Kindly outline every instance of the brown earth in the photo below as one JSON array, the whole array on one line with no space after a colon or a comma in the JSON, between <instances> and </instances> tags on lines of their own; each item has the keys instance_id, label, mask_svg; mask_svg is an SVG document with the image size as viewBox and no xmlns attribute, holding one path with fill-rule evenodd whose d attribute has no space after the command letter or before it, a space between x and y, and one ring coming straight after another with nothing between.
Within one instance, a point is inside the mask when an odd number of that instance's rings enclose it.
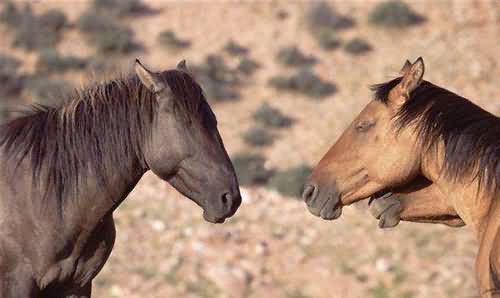
<instances>
[{"instance_id":1,"label":"brown earth","mask_svg":"<svg viewBox=\"0 0 500 298\"><path fill-rule=\"evenodd\" d=\"M439 226L404 223L391 230L379 230L376 222L364 208L345 208L342 218L333 222L323 221L310 215L302 202L290 199L263 188L243 188L244 202L235 216L223 225L213 225L203 221L200 209L153 175L147 175L116 213L117 239L112 256L94 283L95 297L393 297L477 297L474 266L477 244L468 228L456 229ZM323 51L308 32L303 15L309 2L261 1L257 2L195 1L178 2L162 1L146 1L150 6L162 10L159 14L128 19L145 51L139 54L142 60L158 69L171 68L182 58L198 65L208 53L218 53L230 38L251 49L250 55L262 66L242 89L242 100L214 105L223 139L230 154L249 149L242 141L241 135L252 123L252 113L265 99L296 120L294 127L282 132L273 146L264 150L271 167L286 168L304 163L313 166L370 98L369 85L387 80L397 73L405 59L423 56L426 63L426 79L467 97L498 116L500 112L500 1L425 1L411 2L413 9L427 18L427 23L404 30L378 29L367 23L367 14L377 2L345 1L333 3L339 13L355 17L356 26L340 33L342 40L359 35L371 43L374 50L361 56L350 56L341 50ZM275 63L275 54L281 47L296 44L306 53L314 54L321 61L313 68L321 77L337 83L338 92L320 101L312 101L301 95L280 92L267 86L270 76L291 71ZM157 33L169 28L191 41L192 47L181 52L170 52L156 45ZM33 1L35 12L53 7L62 8L73 21L87 7L88 1ZM92 51L77 30L69 30L59 48L63 53L86 56ZM10 48L10 33L2 26L0 50L23 58L23 71L31 72L37 56ZM89 74L71 73L66 77L78 83L86 82ZM279 11L287 11L288 17L282 20L277 17ZM132 61L131 56L120 68L127 69Z\"/></svg>"}]
</instances>

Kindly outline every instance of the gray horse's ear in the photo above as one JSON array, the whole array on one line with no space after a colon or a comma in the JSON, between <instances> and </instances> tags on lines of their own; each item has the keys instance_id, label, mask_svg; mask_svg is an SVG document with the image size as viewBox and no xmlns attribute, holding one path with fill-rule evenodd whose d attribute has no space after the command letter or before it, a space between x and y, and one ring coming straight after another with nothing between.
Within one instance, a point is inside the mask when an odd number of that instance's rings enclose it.
<instances>
[{"instance_id":1,"label":"gray horse's ear","mask_svg":"<svg viewBox=\"0 0 500 298\"><path fill-rule=\"evenodd\" d=\"M186 60L184 59L182 60L178 63L176 68L179 70L186 71L186 72L188 71L187 64Z\"/></svg>"},{"instance_id":2,"label":"gray horse's ear","mask_svg":"<svg viewBox=\"0 0 500 298\"><path fill-rule=\"evenodd\" d=\"M156 93L161 91L166 88L164 84L157 74L153 72L148 69L137 59L136 58L134 68L137 75L142 83L151 91Z\"/></svg>"},{"instance_id":3,"label":"gray horse's ear","mask_svg":"<svg viewBox=\"0 0 500 298\"><path fill-rule=\"evenodd\" d=\"M406 60L406 61L399 73L400 75L404 76L410 69L412 65L410 61L408 60Z\"/></svg>"}]
</instances>

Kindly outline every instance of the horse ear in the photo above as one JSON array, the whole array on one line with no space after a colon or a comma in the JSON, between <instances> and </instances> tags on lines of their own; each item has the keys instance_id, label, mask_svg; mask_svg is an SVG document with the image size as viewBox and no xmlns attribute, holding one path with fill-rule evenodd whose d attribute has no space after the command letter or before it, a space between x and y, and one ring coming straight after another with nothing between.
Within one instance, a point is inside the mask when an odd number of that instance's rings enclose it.
<instances>
[{"instance_id":1,"label":"horse ear","mask_svg":"<svg viewBox=\"0 0 500 298\"><path fill-rule=\"evenodd\" d=\"M188 71L187 64L186 60L184 59L182 60L178 63L176 68L179 70L186 71L186 72Z\"/></svg>"},{"instance_id":2,"label":"horse ear","mask_svg":"<svg viewBox=\"0 0 500 298\"><path fill-rule=\"evenodd\" d=\"M161 80L156 73L154 73L146 68L138 59L136 59L134 68L137 75L142 83L151 91L156 93L161 91L166 88L165 87L165 86Z\"/></svg>"},{"instance_id":3,"label":"horse ear","mask_svg":"<svg viewBox=\"0 0 500 298\"><path fill-rule=\"evenodd\" d=\"M400 75L404 76L410 69L412 65L410 61L408 60L406 60L406 61L399 73Z\"/></svg>"},{"instance_id":4,"label":"horse ear","mask_svg":"<svg viewBox=\"0 0 500 298\"><path fill-rule=\"evenodd\" d=\"M422 58L423 57L419 57L409 68L405 73L400 83L400 89L405 96L409 99L409 94L413 91L420 85L423 80L423 77L425 69L424 62Z\"/></svg>"}]
</instances>

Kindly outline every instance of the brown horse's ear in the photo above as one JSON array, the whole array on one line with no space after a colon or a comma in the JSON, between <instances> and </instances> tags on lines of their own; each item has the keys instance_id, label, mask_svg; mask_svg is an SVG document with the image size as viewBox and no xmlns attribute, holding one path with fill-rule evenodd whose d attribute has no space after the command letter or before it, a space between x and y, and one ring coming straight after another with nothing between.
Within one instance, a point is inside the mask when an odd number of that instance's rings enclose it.
<instances>
[{"instance_id":1,"label":"brown horse's ear","mask_svg":"<svg viewBox=\"0 0 500 298\"><path fill-rule=\"evenodd\" d=\"M412 65L410 61L408 60L406 60L406 61L399 73L402 76L404 76L410 69Z\"/></svg>"},{"instance_id":2,"label":"brown horse's ear","mask_svg":"<svg viewBox=\"0 0 500 298\"><path fill-rule=\"evenodd\" d=\"M188 72L187 63L185 59L181 60L177 65L177 69L180 70Z\"/></svg>"},{"instance_id":3,"label":"brown horse's ear","mask_svg":"<svg viewBox=\"0 0 500 298\"><path fill-rule=\"evenodd\" d=\"M424 62L422 58L423 57L419 57L411 66L408 71L404 75L400 84L401 91L408 97L410 93L416 89L421 83L423 81L423 77L425 69Z\"/></svg>"},{"instance_id":4,"label":"brown horse's ear","mask_svg":"<svg viewBox=\"0 0 500 298\"><path fill-rule=\"evenodd\" d=\"M410 97L411 92L413 91L422 83L424 71L425 69L423 60L420 56L414 63L409 66L407 66L408 61L403 68L402 71L406 71L403 75L400 83L394 88L393 88L389 94L389 101L393 103L397 107L399 107L405 103Z\"/></svg>"},{"instance_id":5,"label":"brown horse's ear","mask_svg":"<svg viewBox=\"0 0 500 298\"><path fill-rule=\"evenodd\" d=\"M136 59L134 68L137 75L142 83L151 91L156 93L161 91L166 88L165 87L164 83L162 81L158 76L156 73L154 73L146 68L138 59Z\"/></svg>"}]
</instances>

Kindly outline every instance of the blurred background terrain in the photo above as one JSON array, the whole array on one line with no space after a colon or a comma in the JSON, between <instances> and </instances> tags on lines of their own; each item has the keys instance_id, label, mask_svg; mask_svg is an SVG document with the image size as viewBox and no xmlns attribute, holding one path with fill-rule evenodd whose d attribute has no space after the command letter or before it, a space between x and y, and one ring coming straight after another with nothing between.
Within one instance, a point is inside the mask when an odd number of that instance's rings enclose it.
<instances>
[{"instance_id":1,"label":"blurred background terrain","mask_svg":"<svg viewBox=\"0 0 500 298\"><path fill-rule=\"evenodd\" d=\"M312 217L298 198L303 183L311 169L371 97L368 85L385 81L396 75L406 59L425 58L426 79L468 98L496 115L500 114L500 2L492 0L436 1L261 1L251 2L207 1L113 0L77 1L0 1L0 104L4 121L19 105L33 103L60 104L65 91L120 72L129 72L135 56L157 71L172 68L183 58L202 86L217 116L222 136L239 174L244 202L235 216L223 225L213 225L203 221L200 209L153 175L147 174L116 214L117 240L109 261L94 282L95 297L278 297L288 298L331 297L477 297L474 266L477 243L467 228L457 229L431 225L403 223L393 230L378 230L376 221L366 212L366 201L345 209L341 219L331 222Z\"/></svg>"}]
</instances>

